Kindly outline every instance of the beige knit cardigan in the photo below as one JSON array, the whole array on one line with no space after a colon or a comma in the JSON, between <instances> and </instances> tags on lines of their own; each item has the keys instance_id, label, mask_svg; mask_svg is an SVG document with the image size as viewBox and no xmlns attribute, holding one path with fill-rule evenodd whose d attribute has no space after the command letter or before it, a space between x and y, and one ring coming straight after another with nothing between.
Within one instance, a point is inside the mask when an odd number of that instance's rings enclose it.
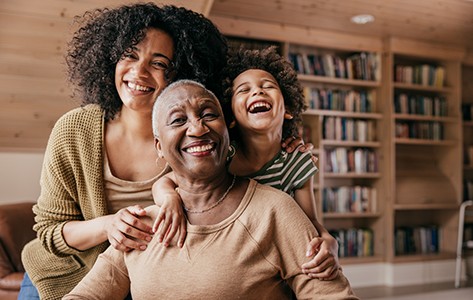
<instances>
[{"instance_id":1,"label":"beige knit cardigan","mask_svg":"<svg viewBox=\"0 0 473 300\"><path fill-rule=\"evenodd\" d=\"M106 215L108 211L104 193L103 164L103 152L104 114L98 105L89 105L72 110L60 118L55 125L50 136L45 154L40 182L41 192L37 203L32 210L36 213L34 229L37 233L37 238L25 246L22 253L22 261L32 281L38 289L41 299L59 299L70 291L83 277L90 269L96 260L98 255L106 249L109 243L104 243L85 251L79 251L67 245L62 234L62 228L67 221L76 220L87 220Z\"/></svg>"}]
</instances>

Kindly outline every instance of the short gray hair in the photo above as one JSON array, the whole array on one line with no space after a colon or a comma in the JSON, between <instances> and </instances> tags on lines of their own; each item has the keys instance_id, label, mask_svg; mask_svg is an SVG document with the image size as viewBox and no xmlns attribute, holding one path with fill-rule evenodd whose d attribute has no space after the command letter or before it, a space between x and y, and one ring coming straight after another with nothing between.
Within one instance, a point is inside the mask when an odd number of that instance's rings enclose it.
<instances>
[{"instance_id":1,"label":"short gray hair","mask_svg":"<svg viewBox=\"0 0 473 300\"><path fill-rule=\"evenodd\" d=\"M192 85L200 87L205 90L208 94L217 100L218 99L213 92L207 89L204 85L199 82L192 80L186 79L182 79L172 83L163 90L157 98L153 106L152 117L152 121L153 133L156 138L159 136L157 125L157 119L158 115L159 103L162 103L169 95L173 90L182 86Z\"/></svg>"}]
</instances>

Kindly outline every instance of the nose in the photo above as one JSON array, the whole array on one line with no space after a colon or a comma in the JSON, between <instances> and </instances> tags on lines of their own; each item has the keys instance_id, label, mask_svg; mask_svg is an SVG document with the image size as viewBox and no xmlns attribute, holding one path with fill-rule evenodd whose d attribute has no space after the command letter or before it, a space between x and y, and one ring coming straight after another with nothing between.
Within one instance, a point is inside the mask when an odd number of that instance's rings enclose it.
<instances>
[{"instance_id":1,"label":"nose","mask_svg":"<svg viewBox=\"0 0 473 300\"><path fill-rule=\"evenodd\" d=\"M259 94L263 94L265 93L263 88L258 86L257 88L256 86L253 90L252 95L254 96Z\"/></svg>"},{"instance_id":2,"label":"nose","mask_svg":"<svg viewBox=\"0 0 473 300\"><path fill-rule=\"evenodd\" d=\"M148 75L148 71L147 66L145 62L141 60L139 60L135 62L132 67L132 71L139 76L146 76Z\"/></svg>"},{"instance_id":3,"label":"nose","mask_svg":"<svg viewBox=\"0 0 473 300\"><path fill-rule=\"evenodd\" d=\"M207 125L206 125L204 120L200 119L199 119L189 122L189 126L187 130L187 135L192 136L198 136L196 137L202 136L210 132L210 130Z\"/></svg>"}]
</instances>

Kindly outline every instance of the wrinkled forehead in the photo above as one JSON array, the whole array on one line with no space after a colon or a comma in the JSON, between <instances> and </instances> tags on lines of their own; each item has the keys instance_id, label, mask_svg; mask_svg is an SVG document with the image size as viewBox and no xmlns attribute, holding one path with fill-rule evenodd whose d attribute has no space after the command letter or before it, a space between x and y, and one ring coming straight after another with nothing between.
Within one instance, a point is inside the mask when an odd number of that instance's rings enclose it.
<instances>
[{"instance_id":1,"label":"wrinkled forehead","mask_svg":"<svg viewBox=\"0 0 473 300\"><path fill-rule=\"evenodd\" d=\"M208 92L205 88L198 85L190 84L183 84L177 86L171 87L161 99L164 110L168 110L176 106L186 105L188 103L196 103L208 101L214 102L218 102L214 95Z\"/></svg>"}]
</instances>

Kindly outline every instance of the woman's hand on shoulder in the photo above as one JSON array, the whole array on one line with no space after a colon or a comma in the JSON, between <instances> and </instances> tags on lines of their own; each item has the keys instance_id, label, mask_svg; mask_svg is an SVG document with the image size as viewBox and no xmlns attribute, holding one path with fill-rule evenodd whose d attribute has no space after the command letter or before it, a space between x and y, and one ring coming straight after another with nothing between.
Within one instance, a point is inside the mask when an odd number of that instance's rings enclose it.
<instances>
[{"instance_id":1,"label":"woman's hand on shoulder","mask_svg":"<svg viewBox=\"0 0 473 300\"><path fill-rule=\"evenodd\" d=\"M110 243L115 249L127 252L134 249L141 250L145 250L149 241L151 241L153 232L152 233L152 228L142 217L146 216L146 212L139 204L134 206L131 206L121 209L116 213L110 216L106 225L105 226L105 230L107 234L107 238Z\"/></svg>"}]
</instances>

